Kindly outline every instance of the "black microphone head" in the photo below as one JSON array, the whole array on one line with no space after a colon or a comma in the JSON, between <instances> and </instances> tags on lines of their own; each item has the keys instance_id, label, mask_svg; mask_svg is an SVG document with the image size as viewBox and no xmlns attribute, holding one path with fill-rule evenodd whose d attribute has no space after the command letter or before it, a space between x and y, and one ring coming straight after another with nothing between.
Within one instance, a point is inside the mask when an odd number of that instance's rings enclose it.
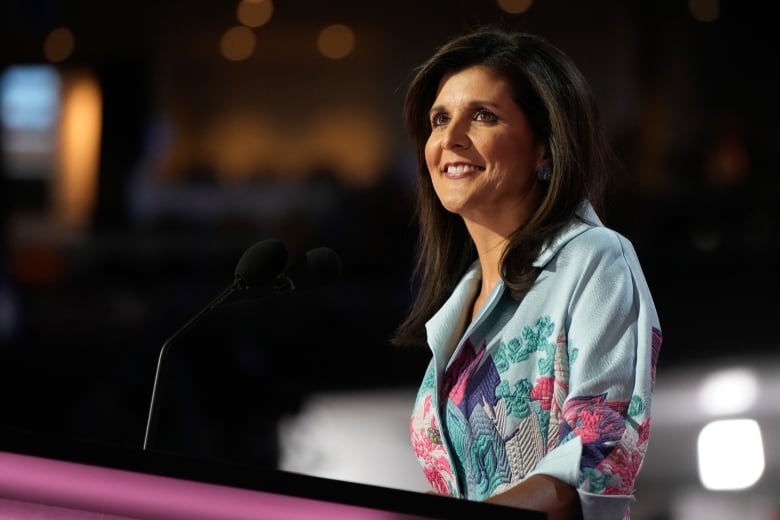
<instances>
[{"instance_id":1,"label":"black microphone head","mask_svg":"<svg viewBox=\"0 0 780 520\"><path fill-rule=\"evenodd\" d=\"M258 242L247 249L242 255L235 269L235 277L250 287L269 282L280 274L286 267L288 260L288 254L286 246L280 240L271 238Z\"/></svg>"},{"instance_id":2,"label":"black microphone head","mask_svg":"<svg viewBox=\"0 0 780 520\"><path fill-rule=\"evenodd\" d=\"M342 265L341 260L337 253L328 247L319 247L307 251L304 256L293 263L286 274L286 276L296 290L313 288L328 284L334 281L341 275Z\"/></svg>"}]
</instances>

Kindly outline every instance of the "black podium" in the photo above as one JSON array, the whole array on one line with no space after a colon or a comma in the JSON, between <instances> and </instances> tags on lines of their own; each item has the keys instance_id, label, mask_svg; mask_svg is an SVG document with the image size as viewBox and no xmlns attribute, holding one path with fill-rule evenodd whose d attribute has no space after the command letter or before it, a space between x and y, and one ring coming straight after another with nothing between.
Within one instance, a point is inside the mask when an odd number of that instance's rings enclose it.
<instances>
[{"instance_id":1,"label":"black podium","mask_svg":"<svg viewBox=\"0 0 780 520\"><path fill-rule=\"evenodd\" d=\"M124 449L69 439L50 438L31 432L0 430L0 518L15 518L73 520L193 520L387 520L473 518L542 520L547 516L541 513L408 491L310 476L276 470L185 458L160 452Z\"/></svg>"}]
</instances>

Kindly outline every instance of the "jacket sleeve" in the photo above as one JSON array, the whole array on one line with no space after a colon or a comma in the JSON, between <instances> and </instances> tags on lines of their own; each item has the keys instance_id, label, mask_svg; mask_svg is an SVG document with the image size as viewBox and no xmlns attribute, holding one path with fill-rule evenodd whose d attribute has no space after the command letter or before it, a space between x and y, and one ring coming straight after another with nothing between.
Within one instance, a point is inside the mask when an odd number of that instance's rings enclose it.
<instances>
[{"instance_id":1,"label":"jacket sleeve","mask_svg":"<svg viewBox=\"0 0 780 520\"><path fill-rule=\"evenodd\" d=\"M581 268L577 279L573 281L563 331L566 337L569 360L569 386L563 406L557 447L548 452L531 474L547 474L577 487L585 520L621 519L628 516L636 479L645 455L650 431L650 403L661 336L656 310L633 248L621 235L603 228L595 228L578 237L577 241L585 240L588 246L574 248L576 254L565 261L576 261Z\"/></svg>"}]
</instances>

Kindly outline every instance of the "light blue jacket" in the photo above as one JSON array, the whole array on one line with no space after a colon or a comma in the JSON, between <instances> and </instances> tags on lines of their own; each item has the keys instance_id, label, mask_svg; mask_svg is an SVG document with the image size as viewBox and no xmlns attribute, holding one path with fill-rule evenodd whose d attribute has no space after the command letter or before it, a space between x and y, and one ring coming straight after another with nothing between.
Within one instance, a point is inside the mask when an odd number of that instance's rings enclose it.
<instances>
[{"instance_id":1,"label":"light blue jacket","mask_svg":"<svg viewBox=\"0 0 780 520\"><path fill-rule=\"evenodd\" d=\"M512 299L503 282L498 283L473 322L469 322L472 303L480 287L481 271L477 262L467 271L448 300L427 323L428 342L433 355L418 392L410 424L412 447L435 492L478 501L502 492L534 474L549 474L577 488L586 520L628 519L635 481L645 454L650 431L650 401L662 336L656 309L631 242L616 232L603 226L590 205L585 203L577 218L543 249L534 265L542 269L532 289L519 302Z\"/></svg>"}]
</instances>

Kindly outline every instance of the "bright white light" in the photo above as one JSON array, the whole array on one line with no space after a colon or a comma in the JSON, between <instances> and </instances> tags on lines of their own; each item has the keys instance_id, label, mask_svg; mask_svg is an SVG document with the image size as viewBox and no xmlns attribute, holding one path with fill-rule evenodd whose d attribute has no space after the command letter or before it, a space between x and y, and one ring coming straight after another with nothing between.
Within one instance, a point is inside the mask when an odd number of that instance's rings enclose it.
<instances>
[{"instance_id":1,"label":"bright white light","mask_svg":"<svg viewBox=\"0 0 780 520\"><path fill-rule=\"evenodd\" d=\"M753 419L733 419L710 422L700 431L698 438L698 465L700 481L705 488L712 490L735 490L748 488L759 480L765 468L764 452L760 425Z\"/></svg>"},{"instance_id":2,"label":"bright white light","mask_svg":"<svg viewBox=\"0 0 780 520\"><path fill-rule=\"evenodd\" d=\"M758 379L754 372L745 368L732 368L722 370L714 373L705 379L699 391L699 403L704 412L713 415L723 415L747 412L757 399L759 386Z\"/></svg>"}]
</instances>

